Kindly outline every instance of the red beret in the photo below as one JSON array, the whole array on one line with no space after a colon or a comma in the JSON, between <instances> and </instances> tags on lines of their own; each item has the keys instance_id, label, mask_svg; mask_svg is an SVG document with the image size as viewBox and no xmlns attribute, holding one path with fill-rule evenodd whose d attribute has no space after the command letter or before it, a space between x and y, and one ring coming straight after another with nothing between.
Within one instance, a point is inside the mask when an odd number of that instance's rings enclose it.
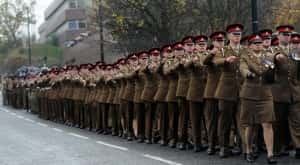
<instances>
[{"instance_id":1,"label":"red beret","mask_svg":"<svg viewBox=\"0 0 300 165\"><path fill-rule=\"evenodd\" d=\"M130 60L134 61L138 60L138 58L137 54L133 53L135 54L132 54L128 56L128 60Z\"/></svg>"},{"instance_id":2,"label":"red beret","mask_svg":"<svg viewBox=\"0 0 300 165\"><path fill-rule=\"evenodd\" d=\"M269 38L272 37L272 30L268 29L264 29L262 30L258 33L262 36L261 37L265 38Z\"/></svg>"},{"instance_id":3,"label":"red beret","mask_svg":"<svg viewBox=\"0 0 300 165\"><path fill-rule=\"evenodd\" d=\"M172 52L172 46L170 45L166 45L162 47L161 50L163 52Z\"/></svg>"},{"instance_id":4,"label":"red beret","mask_svg":"<svg viewBox=\"0 0 300 165\"><path fill-rule=\"evenodd\" d=\"M215 32L210 35L210 39L214 41L215 40L220 39L224 39L226 35L226 33L222 31L217 31L219 32Z\"/></svg>"},{"instance_id":5,"label":"red beret","mask_svg":"<svg viewBox=\"0 0 300 165\"><path fill-rule=\"evenodd\" d=\"M192 36L187 36L188 37L184 37L182 40L182 42L183 44L188 43L194 43L194 37Z\"/></svg>"},{"instance_id":6,"label":"red beret","mask_svg":"<svg viewBox=\"0 0 300 165\"><path fill-rule=\"evenodd\" d=\"M150 55L146 52L140 52L138 55L139 58L148 58L149 56Z\"/></svg>"},{"instance_id":7,"label":"red beret","mask_svg":"<svg viewBox=\"0 0 300 165\"><path fill-rule=\"evenodd\" d=\"M276 28L276 29L279 33L286 32L290 32L290 33L294 31L294 27L290 25L281 25Z\"/></svg>"},{"instance_id":8,"label":"red beret","mask_svg":"<svg viewBox=\"0 0 300 165\"><path fill-rule=\"evenodd\" d=\"M96 64L97 65L103 65L105 63L101 61L97 61Z\"/></svg>"},{"instance_id":9,"label":"red beret","mask_svg":"<svg viewBox=\"0 0 300 165\"><path fill-rule=\"evenodd\" d=\"M183 44L180 42L178 42L174 44L173 43L172 48L175 50L183 50L184 48L183 49Z\"/></svg>"},{"instance_id":10,"label":"red beret","mask_svg":"<svg viewBox=\"0 0 300 165\"><path fill-rule=\"evenodd\" d=\"M229 33L239 31L243 31L244 30L244 26L240 24L232 24L228 26L227 25L226 31Z\"/></svg>"},{"instance_id":11,"label":"red beret","mask_svg":"<svg viewBox=\"0 0 300 165\"><path fill-rule=\"evenodd\" d=\"M261 36L257 34L251 34L253 35L249 36L248 40L249 44L253 43L254 42L262 42L263 41Z\"/></svg>"},{"instance_id":12,"label":"red beret","mask_svg":"<svg viewBox=\"0 0 300 165\"><path fill-rule=\"evenodd\" d=\"M291 43L300 43L300 33L293 33L291 37Z\"/></svg>"},{"instance_id":13,"label":"red beret","mask_svg":"<svg viewBox=\"0 0 300 165\"><path fill-rule=\"evenodd\" d=\"M159 53L161 53L159 48L154 48L149 50L149 54L152 55L157 56L161 54Z\"/></svg>"},{"instance_id":14,"label":"red beret","mask_svg":"<svg viewBox=\"0 0 300 165\"><path fill-rule=\"evenodd\" d=\"M126 59L122 58L118 60L117 63L122 65L126 64Z\"/></svg>"},{"instance_id":15,"label":"red beret","mask_svg":"<svg viewBox=\"0 0 300 165\"><path fill-rule=\"evenodd\" d=\"M203 42L207 42L208 41L208 37L204 35L199 35L198 37L197 35L194 39L195 44L196 43Z\"/></svg>"}]
</instances>

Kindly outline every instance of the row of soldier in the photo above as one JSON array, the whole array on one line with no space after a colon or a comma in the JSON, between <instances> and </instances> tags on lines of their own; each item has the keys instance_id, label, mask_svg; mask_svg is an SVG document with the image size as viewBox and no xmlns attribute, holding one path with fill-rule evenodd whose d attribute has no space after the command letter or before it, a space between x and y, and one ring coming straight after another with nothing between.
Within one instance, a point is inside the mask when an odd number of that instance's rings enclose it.
<instances>
[{"instance_id":1,"label":"row of soldier","mask_svg":"<svg viewBox=\"0 0 300 165\"><path fill-rule=\"evenodd\" d=\"M123 137L129 140L137 139L140 143L144 142L150 144L158 142L163 146L175 147L184 150L192 146L195 152L206 150L209 155L214 155L218 149L221 159L236 154L243 153L247 162L254 162L258 155L259 149L263 150L264 146L267 153L267 162L273 164L277 162L274 157L288 155L288 149L292 146L296 151L295 157L300 159L300 92L298 60L298 52L300 48L300 34L293 32L293 26L285 25L277 27L277 40L272 40L272 31L267 29L263 30L258 34L253 34L241 43L243 31L243 26L239 24L228 25L226 32L221 31L212 33L210 37L203 35L195 37L189 36L184 38L181 42L144 52L133 54L119 60L113 64L106 64L99 62L95 64L70 65L60 69L55 68L39 76L22 78L8 78L7 84L14 84L4 89L4 99L9 100L16 100L17 94L8 94L20 88L29 89L36 93L40 117L80 128L86 128L100 133ZM209 37L213 45L208 48ZM10 101L10 105L21 101Z\"/></svg>"}]
</instances>

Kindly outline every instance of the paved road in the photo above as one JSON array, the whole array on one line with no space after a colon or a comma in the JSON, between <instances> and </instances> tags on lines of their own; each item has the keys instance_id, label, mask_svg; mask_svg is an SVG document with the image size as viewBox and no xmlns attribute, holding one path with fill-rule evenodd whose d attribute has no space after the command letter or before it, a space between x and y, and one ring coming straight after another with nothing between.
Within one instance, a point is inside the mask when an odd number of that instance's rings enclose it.
<instances>
[{"instance_id":1,"label":"paved road","mask_svg":"<svg viewBox=\"0 0 300 165\"><path fill-rule=\"evenodd\" d=\"M0 165L228 165L235 165L248 164L243 161L242 157L238 157L222 160L215 156L208 156L204 153L194 153L191 151L180 151L157 145L138 144L137 142L131 142L115 137L95 134L87 131L69 127L40 119L33 115L24 111L17 110L7 107L0 106ZM280 160L280 164L291 165L295 164L300 164L300 161L296 161L290 156ZM262 156L259 161L253 164L265 164L265 160Z\"/></svg>"}]
</instances>

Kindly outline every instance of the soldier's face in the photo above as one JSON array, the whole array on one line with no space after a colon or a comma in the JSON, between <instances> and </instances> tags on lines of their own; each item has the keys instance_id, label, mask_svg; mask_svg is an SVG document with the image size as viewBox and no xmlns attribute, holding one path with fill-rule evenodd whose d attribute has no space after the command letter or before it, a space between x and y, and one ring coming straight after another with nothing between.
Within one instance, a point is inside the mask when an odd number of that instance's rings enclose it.
<instances>
[{"instance_id":1,"label":"soldier's face","mask_svg":"<svg viewBox=\"0 0 300 165\"><path fill-rule=\"evenodd\" d=\"M262 49L262 42L255 42L251 44L250 47L253 51L258 51Z\"/></svg>"},{"instance_id":2,"label":"soldier's face","mask_svg":"<svg viewBox=\"0 0 300 165\"><path fill-rule=\"evenodd\" d=\"M290 49L299 49L300 47L300 43L291 43L290 47L292 48Z\"/></svg>"},{"instance_id":3,"label":"soldier's face","mask_svg":"<svg viewBox=\"0 0 300 165\"><path fill-rule=\"evenodd\" d=\"M196 44L192 43L186 43L185 42L184 47L185 52L193 52L193 51L195 47L194 45Z\"/></svg>"},{"instance_id":4,"label":"soldier's face","mask_svg":"<svg viewBox=\"0 0 300 165\"><path fill-rule=\"evenodd\" d=\"M232 32L228 34L228 39L232 42L236 43L240 43L242 36L242 32L238 31L236 32Z\"/></svg>"},{"instance_id":5,"label":"soldier's face","mask_svg":"<svg viewBox=\"0 0 300 165\"><path fill-rule=\"evenodd\" d=\"M148 63L148 58L140 58L139 61L140 65L142 66Z\"/></svg>"},{"instance_id":6,"label":"soldier's face","mask_svg":"<svg viewBox=\"0 0 300 165\"><path fill-rule=\"evenodd\" d=\"M152 55L150 56L151 60L152 61L156 62L160 61L160 55L158 54L154 55Z\"/></svg>"},{"instance_id":7,"label":"soldier's face","mask_svg":"<svg viewBox=\"0 0 300 165\"><path fill-rule=\"evenodd\" d=\"M181 50L175 50L174 52L174 56L179 57L184 55L184 50L183 49Z\"/></svg>"},{"instance_id":8,"label":"soldier's face","mask_svg":"<svg viewBox=\"0 0 300 165\"><path fill-rule=\"evenodd\" d=\"M263 46L266 47L270 47L271 45L271 39L264 39L263 42Z\"/></svg>"},{"instance_id":9,"label":"soldier's face","mask_svg":"<svg viewBox=\"0 0 300 165\"><path fill-rule=\"evenodd\" d=\"M289 33L279 33L278 37L279 41L279 43L284 44L285 45L289 43L291 36L291 34Z\"/></svg>"},{"instance_id":10,"label":"soldier's face","mask_svg":"<svg viewBox=\"0 0 300 165\"><path fill-rule=\"evenodd\" d=\"M130 64L134 66L137 66L138 64L138 60L130 60Z\"/></svg>"},{"instance_id":11,"label":"soldier's face","mask_svg":"<svg viewBox=\"0 0 300 165\"><path fill-rule=\"evenodd\" d=\"M172 51L168 52L163 52L162 56L166 58L171 58L173 55Z\"/></svg>"},{"instance_id":12,"label":"soldier's face","mask_svg":"<svg viewBox=\"0 0 300 165\"><path fill-rule=\"evenodd\" d=\"M196 43L195 46L196 50L199 52L201 52L206 51L207 47L207 42L198 42L200 43Z\"/></svg>"},{"instance_id":13,"label":"soldier's face","mask_svg":"<svg viewBox=\"0 0 300 165\"><path fill-rule=\"evenodd\" d=\"M216 40L211 43L213 44L215 48L220 48L224 46L225 44L225 40L223 41L218 41Z\"/></svg>"}]
</instances>

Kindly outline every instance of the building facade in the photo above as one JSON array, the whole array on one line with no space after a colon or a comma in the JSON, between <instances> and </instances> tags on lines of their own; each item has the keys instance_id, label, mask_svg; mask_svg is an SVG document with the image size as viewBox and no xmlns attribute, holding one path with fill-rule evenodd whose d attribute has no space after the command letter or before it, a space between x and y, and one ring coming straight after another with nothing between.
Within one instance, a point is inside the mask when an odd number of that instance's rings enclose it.
<instances>
[{"instance_id":1,"label":"building facade","mask_svg":"<svg viewBox=\"0 0 300 165\"><path fill-rule=\"evenodd\" d=\"M54 0L46 10L44 14L45 20L43 24L39 28L40 42L45 42L49 39L54 36L58 38L60 45L64 45L68 41L72 40L77 37L80 33L88 31L88 22L87 10L92 4L92 0Z\"/></svg>"}]
</instances>

